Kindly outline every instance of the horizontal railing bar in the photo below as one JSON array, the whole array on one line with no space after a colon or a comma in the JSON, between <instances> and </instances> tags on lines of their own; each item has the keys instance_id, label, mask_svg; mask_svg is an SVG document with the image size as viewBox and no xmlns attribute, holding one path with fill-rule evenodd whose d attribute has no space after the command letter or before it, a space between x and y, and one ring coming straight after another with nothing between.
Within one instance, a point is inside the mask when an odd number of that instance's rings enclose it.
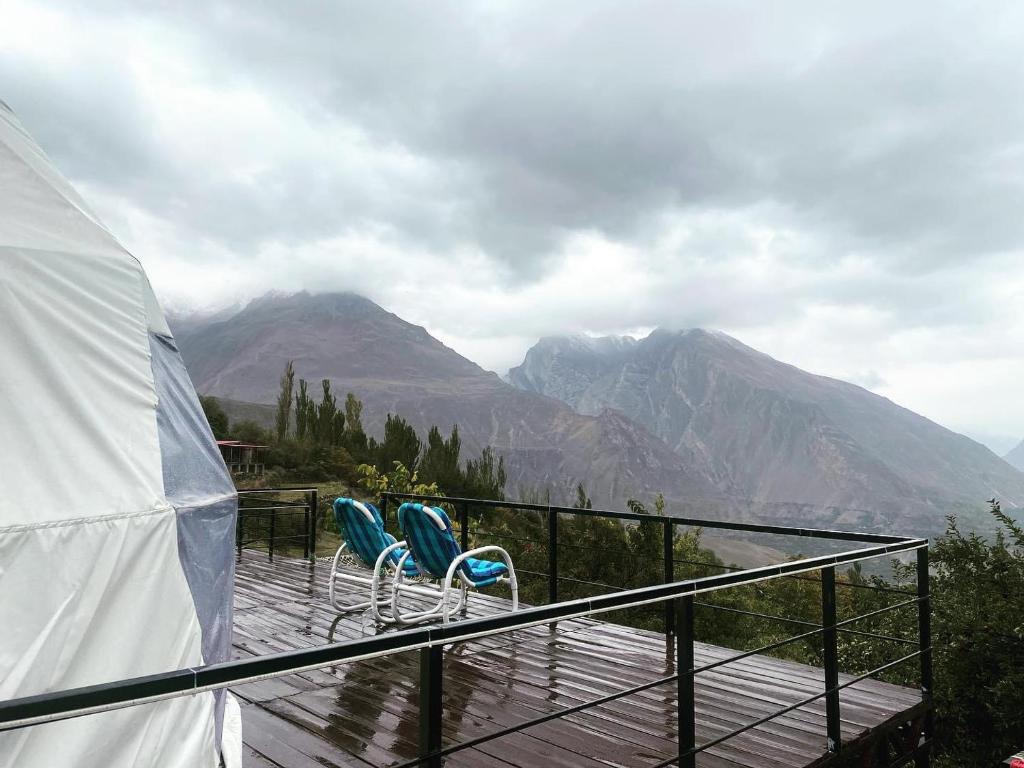
<instances>
[{"instance_id":1,"label":"horizontal railing bar","mask_svg":"<svg viewBox=\"0 0 1024 768\"><path fill-rule=\"evenodd\" d=\"M252 507L240 505L238 510L246 512L264 511L289 509L308 510L310 505L302 503L295 503L293 504L285 504L273 506L268 506Z\"/></svg>"},{"instance_id":2,"label":"horizontal railing bar","mask_svg":"<svg viewBox=\"0 0 1024 768\"><path fill-rule=\"evenodd\" d=\"M625 591L629 588L623 587L619 587L599 582L595 582L568 577L560 575L556 577L559 582L566 582L601 587L619 592ZM517 575L523 573L533 576L546 578L550 578L549 573L525 570L517 568L516 571Z\"/></svg>"},{"instance_id":3,"label":"horizontal railing bar","mask_svg":"<svg viewBox=\"0 0 1024 768\"><path fill-rule=\"evenodd\" d=\"M531 544L535 544L540 548L546 550L546 542L510 534L472 529L474 535L502 539L511 540ZM461 533L461 527L453 526L455 532ZM562 543L558 546L564 546Z\"/></svg>"},{"instance_id":4,"label":"horizontal railing bar","mask_svg":"<svg viewBox=\"0 0 1024 768\"><path fill-rule=\"evenodd\" d=\"M889 593L913 595L914 591L876 585L837 581L836 586ZM681 559L674 559L673 564L685 564L717 568L729 571L739 571L746 569L742 567ZM812 578L796 576L788 576L787 579L811 583L820 584L820 580Z\"/></svg>"},{"instance_id":5,"label":"horizontal railing bar","mask_svg":"<svg viewBox=\"0 0 1024 768\"><path fill-rule=\"evenodd\" d=\"M297 541L301 542L307 540L306 535L296 535L292 536L281 536L254 538L241 541L241 545L244 549L248 545L256 543L269 543L272 541L276 543L280 542ZM235 548L237 549L238 545L236 542Z\"/></svg>"},{"instance_id":6,"label":"horizontal railing bar","mask_svg":"<svg viewBox=\"0 0 1024 768\"><path fill-rule=\"evenodd\" d=\"M695 606L711 608L737 614L778 621L809 626L821 626L816 622L814 622L775 615L759 613L711 603L703 602L694 602Z\"/></svg>"},{"instance_id":7,"label":"horizontal railing bar","mask_svg":"<svg viewBox=\"0 0 1024 768\"><path fill-rule=\"evenodd\" d=\"M695 668L689 674L695 675L704 672L756 655L823 633L825 628L819 626L812 630L745 652Z\"/></svg>"},{"instance_id":8,"label":"horizontal railing bar","mask_svg":"<svg viewBox=\"0 0 1024 768\"><path fill-rule=\"evenodd\" d=\"M645 559L638 555L615 548L576 544L560 542L558 547L573 549L607 553L633 560ZM485 536L537 545L541 549L546 548L547 544L544 540L491 531L474 529L474 534L478 536ZM916 594L914 591L868 584L861 584L844 581L837 581L836 587L842 587L888 593L909 595ZM680 565L692 565L719 569L731 572L736 572L746 570L746 568L704 561L696 561L685 559L673 559L673 564ZM820 580L812 578L797 576L787 576L786 579L816 584L820 584ZM461 532L461 527L453 526L454 532Z\"/></svg>"},{"instance_id":9,"label":"horizontal railing bar","mask_svg":"<svg viewBox=\"0 0 1024 768\"><path fill-rule=\"evenodd\" d=\"M411 768L434 757L441 757L497 739L557 719L561 718L669 683L674 682L678 679L678 673L616 692L599 698L561 709L555 712L538 717L446 747L410 761L393 766L390 768Z\"/></svg>"},{"instance_id":10,"label":"horizontal railing bar","mask_svg":"<svg viewBox=\"0 0 1024 768\"><path fill-rule=\"evenodd\" d=\"M678 525L771 534L888 544L905 543L914 539L899 536L820 529L731 522L689 518L670 515L656 515L606 510L582 509L552 505L505 501L484 500L461 497L434 496L384 492L382 498L413 500L512 509L541 512L602 517L640 522L660 522L670 520Z\"/></svg>"},{"instance_id":11,"label":"horizontal railing bar","mask_svg":"<svg viewBox=\"0 0 1024 768\"><path fill-rule=\"evenodd\" d=\"M300 487L280 487L270 488L248 489L242 489L237 491L238 496L253 494L262 494L288 492L292 493L299 492L309 492L318 491L319 488L298 486Z\"/></svg>"},{"instance_id":12,"label":"horizontal railing bar","mask_svg":"<svg viewBox=\"0 0 1024 768\"><path fill-rule=\"evenodd\" d=\"M705 607L748 616L816 627L821 626L815 622L754 612L705 602L694 602L695 606ZM836 624L838 631L842 633L910 644L916 644L917 641L898 637L844 628L845 624L852 623L876 614L877 612L866 614L842 621ZM903 604L882 608L879 613L894 608L901 607Z\"/></svg>"},{"instance_id":13,"label":"horizontal railing bar","mask_svg":"<svg viewBox=\"0 0 1024 768\"><path fill-rule=\"evenodd\" d=\"M38 695L0 702L0 730L80 716L141 703L203 692L324 667L339 663L383 656L439 644L443 645L502 633L552 622L663 602L678 597L696 595L745 584L885 555L894 552L915 550L928 545L926 540L910 539L898 543L806 559L739 572L635 589L611 595L602 595L432 627L409 629L370 638L360 638L313 648L298 649L171 672Z\"/></svg>"},{"instance_id":14,"label":"horizontal railing bar","mask_svg":"<svg viewBox=\"0 0 1024 768\"><path fill-rule=\"evenodd\" d=\"M919 603L926 598L917 597L904 601L888 606L851 618L837 622L836 627L842 627L873 616L878 615L894 610Z\"/></svg>"},{"instance_id":15,"label":"horizontal railing bar","mask_svg":"<svg viewBox=\"0 0 1024 768\"><path fill-rule=\"evenodd\" d=\"M648 560L639 555L613 548L559 542L559 548L564 548L613 554L631 560ZM521 542L536 545L542 549L546 549L547 543L541 540L490 531L474 530L474 535ZM904 590L865 584L846 582L839 580L835 586L897 594L912 595L917 593L910 590ZM672 564L685 564L719 569L731 572L736 572L746 570L745 568L702 561L696 561L681 559L674 559ZM820 584L820 580L812 578L797 576L786 576L785 579L815 584ZM456 532L461 532L461 528L455 525L452 529ZM610 585L604 585L610 588L617 588ZM559 576L559 581L564 577ZM597 584L597 582L585 582Z\"/></svg>"}]
</instances>

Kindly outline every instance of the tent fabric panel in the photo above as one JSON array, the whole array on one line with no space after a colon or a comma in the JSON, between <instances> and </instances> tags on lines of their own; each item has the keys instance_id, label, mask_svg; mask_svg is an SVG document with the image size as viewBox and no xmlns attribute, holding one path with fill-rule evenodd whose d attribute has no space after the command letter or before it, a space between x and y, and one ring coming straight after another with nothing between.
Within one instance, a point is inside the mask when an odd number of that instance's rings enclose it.
<instances>
[{"instance_id":1,"label":"tent fabric panel","mask_svg":"<svg viewBox=\"0 0 1024 768\"><path fill-rule=\"evenodd\" d=\"M202 651L206 664L230 660L233 617L234 546L237 498L233 482L224 463L183 362L172 338L150 333L152 371L158 398L156 414L161 451L164 494L177 511L177 532L180 563L190 588L202 631ZM224 701L222 693L218 691L216 711L216 743L221 741Z\"/></svg>"},{"instance_id":2,"label":"tent fabric panel","mask_svg":"<svg viewBox=\"0 0 1024 768\"><path fill-rule=\"evenodd\" d=\"M0 528L49 524L60 520L152 511L164 504L159 445L154 414L156 403L142 290L145 279L140 266L133 260L59 252L44 252L0 246L0 385L0 436L6 446L3 476L19 480L6 483L0 498Z\"/></svg>"},{"instance_id":3,"label":"tent fabric panel","mask_svg":"<svg viewBox=\"0 0 1024 768\"><path fill-rule=\"evenodd\" d=\"M207 693L92 715L65 721L34 726L0 734L0 768L219 768L220 756L210 749L214 729L212 695Z\"/></svg>"},{"instance_id":4,"label":"tent fabric panel","mask_svg":"<svg viewBox=\"0 0 1024 768\"><path fill-rule=\"evenodd\" d=\"M233 625L233 610L232 601L235 565L234 544L237 503L233 497L201 507L177 508L177 539L180 564L191 591L196 612L202 631L202 655L207 664L230 660Z\"/></svg>"},{"instance_id":5,"label":"tent fabric panel","mask_svg":"<svg viewBox=\"0 0 1024 768\"><path fill-rule=\"evenodd\" d=\"M221 602L220 616L230 622L231 570L224 571L222 552L202 539L206 508L232 505L232 491L209 482L190 496L184 477L217 448L195 440L171 446L182 451L200 450L200 458L173 458L178 504L167 498L149 330L170 334L140 264L107 231L4 105L0 105L0 361L0 440L6 448L2 470L8 481L0 498L0 696L6 699L202 665L204 640L223 647L224 628L205 634L197 606ZM0 768L40 768L58 765L118 768L146 764L165 766L216 766L215 695L205 694L0 734ZM210 583L214 571L220 572L219 595L193 596L192 584ZM219 509L216 546L221 546L231 510ZM190 571L183 565L183 550L194 560Z\"/></svg>"},{"instance_id":6,"label":"tent fabric panel","mask_svg":"<svg viewBox=\"0 0 1024 768\"><path fill-rule=\"evenodd\" d=\"M153 512L0 532L0 625L5 629L0 648L0 699L8 699L202 665L201 630L188 583L180 566L176 512L167 506ZM215 765L214 696L208 693L153 707L135 707L111 713L0 733L0 768L41 768L62 765L126 768L139 764L138 755L146 755L148 765Z\"/></svg>"},{"instance_id":7,"label":"tent fabric panel","mask_svg":"<svg viewBox=\"0 0 1024 768\"><path fill-rule=\"evenodd\" d=\"M177 528L179 560L190 589L194 606L201 629L201 647L203 659L207 664L230 660L233 628L234 542L237 502L235 496L203 507L181 508L177 510ZM214 692L216 744L222 741L224 710L224 690Z\"/></svg>"},{"instance_id":8,"label":"tent fabric panel","mask_svg":"<svg viewBox=\"0 0 1024 768\"><path fill-rule=\"evenodd\" d=\"M160 448L164 497L176 508L206 505L237 494L173 338L149 334L152 375L158 399L156 411Z\"/></svg>"},{"instance_id":9,"label":"tent fabric panel","mask_svg":"<svg viewBox=\"0 0 1024 768\"><path fill-rule=\"evenodd\" d=\"M105 228L67 181L53 166L36 142L26 133L13 113L7 108L0 106L0 204L4 213L0 218L0 243L10 246L48 250L101 254L123 260L134 260Z\"/></svg>"}]
</instances>

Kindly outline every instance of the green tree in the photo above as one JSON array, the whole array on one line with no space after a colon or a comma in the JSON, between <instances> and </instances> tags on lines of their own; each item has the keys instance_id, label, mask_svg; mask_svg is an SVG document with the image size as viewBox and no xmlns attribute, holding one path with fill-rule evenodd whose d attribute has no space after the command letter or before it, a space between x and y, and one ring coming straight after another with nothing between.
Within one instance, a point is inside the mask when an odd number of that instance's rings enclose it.
<instances>
[{"instance_id":1,"label":"green tree","mask_svg":"<svg viewBox=\"0 0 1024 768\"><path fill-rule=\"evenodd\" d=\"M450 494L459 495L464 489L464 477L460 464L461 442L457 425L452 428L451 436L447 439L443 438L438 428L433 425L428 433L427 444L419 464L419 473L425 480L436 483Z\"/></svg>"},{"instance_id":2,"label":"green tree","mask_svg":"<svg viewBox=\"0 0 1024 768\"><path fill-rule=\"evenodd\" d=\"M277 408L275 424L276 437L278 442L283 441L288 434L290 423L294 379L295 375L293 361L289 361L280 380L280 390L277 402Z\"/></svg>"},{"instance_id":3,"label":"green tree","mask_svg":"<svg viewBox=\"0 0 1024 768\"><path fill-rule=\"evenodd\" d=\"M577 484L576 491L576 499L573 506L578 509L584 509L589 510L593 508L592 501L586 491L582 482Z\"/></svg>"},{"instance_id":4,"label":"green tree","mask_svg":"<svg viewBox=\"0 0 1024 768\"><path fill-rule=\"evenodd\" d=\"M394 461L392 469L389 473L382 473L376 466L368 464L359 465L358 470L360 477L359 484L374 496L378 496L385 492L412 494L423 496L436 496L442 493L436 483L424 483L420 481L416 472L410 470L399 461Z\"/></svg>"},{"instance_id":5,"label":"green tree","mask_svg":"<svg viewBox=\"0 0 1024 768\"><path fill-rule=\"evenodd\" d=\"M271 436L269 432L256 422L251 420L243 420L232 425L229 433L232 439L239 440L240 442L260 445L269 443Z\"/></svg>"},{"instance_id":6,"label":"green tree","mask_svg":"<svg viewBox=\"0 0 1024 768\"><path fill-rule=\"evenodd\" d=\"M336 399L331 390L331 380L324 378L321 383L322 387L322 394L320 404L316 409L315 432L316 442L321 445L334 446L341 442L341 435L335 435L338 411Z\"/></svg>"},{"instance_id":7,"label":"green tree","mask_svg":"<svg viewBox=\"0 0 1024 768\"><path fill-rule=\"evenodd\" d=\"M471 498L501 500L505 498L505 488L507 477L503 457L496 457L492 448L488 445L481 453L479 459L467 461L464 476L464 488L461 494Z\"/></svg>"},{"instance_id":8,"label":"green tree","mask_svg":"<svg viewBox=\"0 0 1024 768\"><path fill-rule=\"evenodd\" d=\"M349 429L356 431L363 432L363 426L361 420L361 415L363 407L362 403L353 393L349 392L346 397L344 409L347 424Z\"/></svg>"},{"instance_id":9,"label":"green tree","mask_svg":"<svg viewBox=\"0 0 1024 768\"><path fill-rule=\"evenodd\" d=\"M342 444L356 461L367 464L372 459L371 448L362 424L361 417L363 406L361 402L353 393L349 392L346 397L344 409L344 428Z\"/></svg>"},{"instance_id":10,"label":"green tree","mask_svg":"<svg viewBox=\"0 0 1024 768\"><path fill-rule=\"evenodd\" d=\"M229 419L216 397L210 396L199 396L200 403L215 439L220 440L226 439L229 433Z\"/></svg>"},{"instance_id":11,"label":"green tree","mask_svg":"<svg viewBox=\"0 0 1024 768\"><path fill-rule=\"evenodd\" d=\"M376 465L379 470L385 471L397 461L412 472L416 471L422 447L422 442L411 425L398 415L388 414L385 423L383 440L375 447Z\"/></svg>"},{"instance_id":12,"label":"green tree","mask_svg":"<svg viewBox=\"0 0 1024 768\"><path fill-rule=\"evenodd\" d=\"M308 393L308 382L304 379L300 379L298 390L295 396L295 438L301 442L312 438L311 424L315 408L315 404Z\"/></svg>"},{"instance_id":13,"label":"green tree","mask_svg":"<svg viewBox=\"0 0 1024 768\"><path fill-rule=\"evenodd\" d=\"M965 534L958 529L955 519L950 518L946 534L931 548L932 642L935 673L936 737L940 749L956 766L992 766L1022 746L1024 735L1024 707L1021 700L1024 689L1024 529L1003 512L998 501L990 500L991 514L1001 525L994 540L989 541L975 533Z\"/></svg>"}]
</instances>

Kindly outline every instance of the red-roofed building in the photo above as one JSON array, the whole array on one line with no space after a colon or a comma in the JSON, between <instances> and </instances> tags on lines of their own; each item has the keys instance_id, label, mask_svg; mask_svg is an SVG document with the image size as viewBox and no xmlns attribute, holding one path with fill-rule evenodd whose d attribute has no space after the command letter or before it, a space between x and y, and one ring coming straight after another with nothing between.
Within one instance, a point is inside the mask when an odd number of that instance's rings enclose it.
<instances>
[{"instance_id":1,"label":"red-roofed building","mask_svg":"<svg viewBox=\"0 0 1024 768\"><path fill-rule=\"evenodd\" d=\"M232 475L262 475L265 468L265 453L268 446L243 443L236 440L221 440L217 443L224 461Z\"/></svg>"}]
</instances>

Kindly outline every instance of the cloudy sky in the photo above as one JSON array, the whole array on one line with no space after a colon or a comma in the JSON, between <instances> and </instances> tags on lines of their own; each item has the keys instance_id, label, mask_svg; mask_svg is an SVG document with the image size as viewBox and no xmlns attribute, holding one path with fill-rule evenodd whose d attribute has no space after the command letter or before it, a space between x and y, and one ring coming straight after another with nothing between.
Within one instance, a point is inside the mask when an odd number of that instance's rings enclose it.
<instances>
[{"instance_id":1,"label":"cloudy sky","mask_svg":"<svg viewBox=\"0 0 1024 768\"><path fill-rule=\"evenodd\" d=\"M165 306L177 310L227 306L270 290L359 290L485 366L504 373L540 335L559 333L641 333L655 326L719 328L789 363L861 384L1004 452L1024 435L1024 11L1022 3L850 2L438 2L53 3L0 0L0 95L146 268Z\"/></svg>"}]
</instances>

